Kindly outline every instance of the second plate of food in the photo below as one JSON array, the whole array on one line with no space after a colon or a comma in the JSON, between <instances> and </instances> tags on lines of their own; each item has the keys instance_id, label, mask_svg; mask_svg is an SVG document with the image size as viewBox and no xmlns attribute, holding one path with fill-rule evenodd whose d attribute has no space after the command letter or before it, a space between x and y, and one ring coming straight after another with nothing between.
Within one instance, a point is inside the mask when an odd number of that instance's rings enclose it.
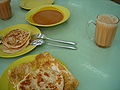
<instances>
[{"instance_id":1,"label":"second plate of food","mask_svg":"<svg viewBox=\"0 0 120 90\"><path fill-rule=\"evenodd\" d=\"M36 45L29 45L29 42L31 38L31 35L37 34L41 33L39 29L31 25L25 24L19 24L11 26L5 28L1 30L0 31L0 36L3 37L2 40L2 44L0 44L0 57L6 57L6 58L10 57L14 57L22 55L30 51L36 47Z\"/></svg>"},{"instance_id":2,"label":"second plate of food","mask_svg":"<svg viewBox=\"0 0 120 90\"><path fill-rule=\"evenodd\" d=\"M62 23L66 21L70 17L70 13L69 9L59 5L43 5L45 6L38 7L30 10L26 15L26 20L31 24L35 25L36 26L40 26L45 27L54 26Z\"/></svg>"}]
</instances>

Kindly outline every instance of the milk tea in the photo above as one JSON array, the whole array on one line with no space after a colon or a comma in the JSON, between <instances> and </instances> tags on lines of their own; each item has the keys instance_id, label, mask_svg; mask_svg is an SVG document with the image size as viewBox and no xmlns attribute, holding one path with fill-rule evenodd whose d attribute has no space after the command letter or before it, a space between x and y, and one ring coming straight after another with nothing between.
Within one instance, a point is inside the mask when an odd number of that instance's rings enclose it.
<instances>
[{"instance_id":1,"label":"milk tea","mask_svg":"<svg viewBox=\"0 0 120 90\"><path fill-rule=\"evenodd\" d=\"M118 25L117 26L118 21L119 21L117 17L110 15L101 15L97 17L96 24L96 35L95 36L96 44L101 47L109 47L112 43L113 38L114 40L115 35Z\"/></svg>"},{"instance_id":2,"label":"milk tea","mask_svg":"<svg viewBox=\"0 0 120 90\"><path fill-rule=\"evenodd\" d=\"M6 20L12 17L12 13L10 3L11 0L0 0L0 19L2 19Z\"/></svg>"}]
</instances>

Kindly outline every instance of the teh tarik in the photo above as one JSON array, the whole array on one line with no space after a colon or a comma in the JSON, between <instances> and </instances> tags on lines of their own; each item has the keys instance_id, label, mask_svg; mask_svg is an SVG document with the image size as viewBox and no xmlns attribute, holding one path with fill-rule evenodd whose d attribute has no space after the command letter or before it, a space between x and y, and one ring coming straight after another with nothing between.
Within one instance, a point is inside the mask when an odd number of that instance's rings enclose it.
<instances>
[{"instance_id":1,"label":"teh tarik","mask_svg":"<svg viewBox=\"0 0 120 90\"><path fill-rule=\"evenodd\" d=\"M12 17L12 13L10 3L11 0L0 0L0 19L6 20Z\"/></svg>"},{"instance_id":2,"label":"teh tarik","mask_svg":"<svg viewBox=\"0 0 120 90\"><path fill-rule=\"evenodd\" d=\"M117 24L119 20L118 19L116 16L110 15L105 15L107 14L103 15L99 15L97 18L96 23L96 33L95 37L96 43L98 46L104 47L108 47L112 44L112 40L113 40L115 36L116 30L118 26Z\"/></svg>"}]
</instances>

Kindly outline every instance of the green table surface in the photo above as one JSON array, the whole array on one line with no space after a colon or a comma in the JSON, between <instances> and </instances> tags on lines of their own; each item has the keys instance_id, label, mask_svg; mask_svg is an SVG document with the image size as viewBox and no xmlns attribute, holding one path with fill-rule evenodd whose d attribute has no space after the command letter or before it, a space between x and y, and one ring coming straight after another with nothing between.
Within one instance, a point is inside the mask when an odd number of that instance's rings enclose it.
<instances>
[{"instance_id":1,"label":"green table surface","mask_svg":"<svg viewBox=\"0 0 120 90\"><path fill-rule=\"evenodd\" d=\"M13 58L0 58L0 75L7 67L7 66L17 59L29 55L40 53L45 51L49 51L52 55L61 60L68 66L70 70L74 75L80 82L79 87L78 85L78 90L120 90L120 23L115 37L115 38L111 47L107 48L100 48L91 40L87 37L88 35L86 32L86 26L88 21L92 19L93 20L95 20L97 15L106 13L108 14L112 14L117 16L120 17L120 5L109 0L55 0L55 4L61 5L65 7L70 9L71 15L68 21L62 24L55 26L46 28L42 27L38 27L46 36L58 39L73 41L77 42L77 45L78 49L76 50L72 50L55 47L49 46L47 45L39 46L30 52L21 56ZM4 21L5 20L0 20L0 29L2 29L9 26L17 24L29 24L29 23L25 21L25 15L28 11L24 10L19 7L19 1L21 0L12 0L11 3L12 8L13 16L11 19ZM91 26L88 30L94 31L95 26Z\"/></svg>"}]
</instances>

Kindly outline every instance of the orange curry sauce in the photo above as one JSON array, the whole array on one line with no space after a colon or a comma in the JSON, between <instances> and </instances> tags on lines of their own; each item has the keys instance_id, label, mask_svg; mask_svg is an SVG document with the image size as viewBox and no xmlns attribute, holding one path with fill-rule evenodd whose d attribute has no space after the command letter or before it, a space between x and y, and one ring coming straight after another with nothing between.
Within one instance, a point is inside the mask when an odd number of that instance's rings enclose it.
<instances>
[{"instance_id":1,"label":"orange curry sauce","mask_svg":"<svg viewBox=\"0 0 120 90\"><path fill-rule=\"evenodd\" d=\"M63 18L63 14L56 10L42 10L44 11L40 11L35 14L34 14L32 18L34 22L38 24L47 25L54 24L60 22Z\"/></svg>"}]
</instances>

